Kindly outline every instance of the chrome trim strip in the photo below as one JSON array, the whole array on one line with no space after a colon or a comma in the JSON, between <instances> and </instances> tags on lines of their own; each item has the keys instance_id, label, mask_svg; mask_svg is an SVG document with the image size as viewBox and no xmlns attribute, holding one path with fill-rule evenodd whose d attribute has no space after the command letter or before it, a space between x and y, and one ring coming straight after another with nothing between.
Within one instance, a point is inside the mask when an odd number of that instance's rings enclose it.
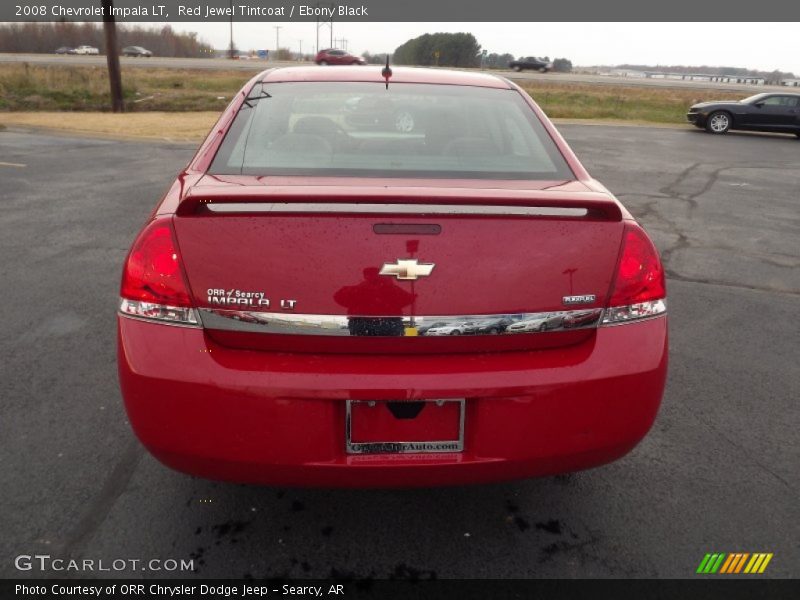
<instances>
[{"instance_id":1,"label":"chrome trim strip","mask_svg":"<svg viewBox=\"0 0 800 600\"><path fill-rule=\"evenodd\" d=\"M666 298L656 300L648 301L631 305L614 307L607 308L600 326L612 326L632 322L639 322L660 316L666 314L667 310Z\"/></svg>"},{"instance_id":2,"label":"chrome trim strip","mask_svg":"<svg viewBox=\"0 0 800 600\"><path fill-rule=\"evenodd\" d=\"M142 301L131 300L121 297L118 312L122 316L138 320L185 327L201 328L202 324L197 309L189 307L178 307Z\"/></svg>"},{"instance_id":3,"label":"chrome trim strip","mask_svg":"<svg viewBox=\"0 0 800 600\"><path fill-rule=\"evenodd\" d=\"M334 203L273 203L267 202L237 203L203 202L202 205L212 212L223 214L250 213L340 213L379 214L430 215L486 215L521 216L585 217L588 213L587 208L504 205L500 206L472 205L417 204Z\"/></svg>"},{"instance_id":4,"label":"chrome trim strip","mask_svg":"<svg viewBox=\"0 0 800 600\"><path fill-rule=\"evenodd\" d=\"M604 322L598 325L598 327L607 328L611 328L625 325L645 322L655 320L662 318L666 318L667 314L666 312L659 314L645 317L641 317L624 321L612 322Z\"/></svg>"},{"instance_id":5,"label":"chrome trim strip","mask_svg":"<svg viewBox=\"0 0 800 600\"><path fill-rule=\"evenodd\" d=\"M437 453L452 453L463 452L464 444L465 399L441 399L439 400L419 400L423 402L427 402L436 404L452 402L459 402L459 431L457 440L447 440L416 442L352 442L351 438L352 430L352 404L368 404L374 406L379 403L375 401L368 401L346 400L345 449L347 454L384 454Z\"/></svg>"},{"instance_id":6,"label":"chrome trim strip","mask_svg":"<svg viewBox=\"0 0 800 600\"><path fill-rule=\"evenodd\" d=\"M208 329L286 335L347 336L359 337L372 336L393 337L479 335L511 335L519 333L537 333L597 328L602 319L604 311L599 308L531 313L446 316L360 316L280 313L224 309L198 308L202 323Z\"/></svg>"},{"instance_id":7,"label":"chrome trim strip","mask_svg":"<svg viewBox=\"0 0 800 600\"><path fill-rule=\"evenodd\" d=\"M202 325L198 324L194 324L179 322L157 319L131 315L118 310L117 312L118 316L135 321L145 322L153 324L164 325L173 327L200 329Z\"/></svg>"}]
</instances>

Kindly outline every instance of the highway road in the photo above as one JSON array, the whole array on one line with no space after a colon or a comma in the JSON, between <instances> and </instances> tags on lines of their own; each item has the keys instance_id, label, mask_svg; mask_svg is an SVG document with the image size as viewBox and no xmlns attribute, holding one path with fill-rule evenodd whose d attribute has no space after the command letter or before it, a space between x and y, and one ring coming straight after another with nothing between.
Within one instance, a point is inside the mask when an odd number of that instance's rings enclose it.
<instances>
[{"instance_id":1,"label":"highway road","mask_svg":"<svg viewBox=\"0 0 800 600\"><path fill-rule=\"evenodd\" d=\"M614 86L655 87L666 88L716 90L732 92L756 93L760 91L787 91L787 87L732 84L630 77L615 77L592 74L572 73L543 73L526 71L519 73L508 70L485 70L518 81L531 81L557 83ZM121 57L121 64L126 67L181 69L230 69L257 72L267 68L311 63L268 61L259 59L243 60L234 60L214 58L201 59L153 57L148 59L140 58ZM47 65L81 65L106 66L105 56L91 56L32 54L18 54L0 53L0 63L23 63Z\"/></svg>"},{"instance_id":2,"label":"highway road","mask_svg":"<svg viewBox=\"0 0 800 600\"><path fill-rule=\"evenodd\" d=\"M561 125L562 132L591 171L616 193L655 238L668 269L671 352L667 392L653 430L631 454L611 465L571 475L492 485L416 490L305 490L224 484L190 477L168 470L145 452L130 430L118 391L115 359L115 314L121 265L132 238L174 176L193 154L193 145L125 142L12 131L0 132L0 176L4 209L0 213L3 334L0 338L0 506L0 577L51 577L55 572L17 571L12 558L23 553L96 560L167 558L193 560L196 577L343 577L365 582L373 578L692 577L706 552L774 552L764 577L800 576L800 446L798 440L800 305L800 146L794 137L736 133L715 137L693 129ZM103 575L145 577L182 574L125 570Z\"/></svg>"}]
</instances>

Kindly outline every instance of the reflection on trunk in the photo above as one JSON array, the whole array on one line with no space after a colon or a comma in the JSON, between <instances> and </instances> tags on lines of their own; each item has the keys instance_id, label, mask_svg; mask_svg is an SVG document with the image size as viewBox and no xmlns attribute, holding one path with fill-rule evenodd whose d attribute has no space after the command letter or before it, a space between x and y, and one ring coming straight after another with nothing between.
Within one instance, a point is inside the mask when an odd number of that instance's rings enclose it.
<instances>
[{"instance_id":1,"label":"reflection on trunk","mask_svg":"<svg viewBox=\"0 0 800 600\"><path fill-rule=\"evenodd\" d=\"M404 308L413 302L415 295L403 289L389 278L379 276L379 268L369 267L363 270L363 281L351 286L346 286L335 292L334 299L336 303L346 308L348 319L348 329L351 336L403 336L405 331L402 317L380 316L371 317L363 316L373 312L382 315L402 314Z\"/></svg>"}]
</instances>

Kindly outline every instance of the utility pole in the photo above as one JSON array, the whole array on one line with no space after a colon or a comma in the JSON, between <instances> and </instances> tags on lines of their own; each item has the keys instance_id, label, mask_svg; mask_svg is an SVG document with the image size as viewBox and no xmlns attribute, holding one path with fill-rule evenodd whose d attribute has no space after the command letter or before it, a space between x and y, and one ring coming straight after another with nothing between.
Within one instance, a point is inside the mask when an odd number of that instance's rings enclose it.
<instances>
[{"instance_id":1,"label":"utility pole","mask_svg":"<svg viewBox=\"0 0 800 600\"><path fill-rule=\"evenodd\" d=\"M328 20L321 21L319 15L316 18L316 52L318 53L320 49L320 42L319 38L320 28L326 26L330 26L330 39L331 37L330 47L333 47L334 40L333 39L333 16ZM318 9L320 8L320 4L321 3L317 2L316 7ZM330 4L331 9L333 9L334 5ZM319 9L316 13L319 14Z\"/></svg>"},{"instance_id":2,"label":"utility pole","mask_svg":"<svg viewBox=\"0 0 800 600\"><path fill-rule=\"evenodd\" d=\"M119 58L118 53L115 19L112 13L113 5L113 0L102 0L104 34L112 104L112 111L116 113L124 112L124 105Z\"/></svg>"},{"instance_id":3,"label":"utility pole","mask_svg":"<svg viewBox=\"0 0 800 600\"><path fill-rule=\"evenodd\" d=\"M235 49L233 37L233 0L230 0L230 35L229 54L229 58L233 60L235 53Z\"/></svg>"},{"instance_id":4,"label":"utility pole","mask_svg":"<svg viewBox=\"0 0 800 600\"><path fill-rule=\"evenodd\" d=\"M279 49L280 49L279 40L279 32L282 27L283 26L273 26L276 31L276 47L275 54L277 60Z\"/></svg>"}]
</instances>

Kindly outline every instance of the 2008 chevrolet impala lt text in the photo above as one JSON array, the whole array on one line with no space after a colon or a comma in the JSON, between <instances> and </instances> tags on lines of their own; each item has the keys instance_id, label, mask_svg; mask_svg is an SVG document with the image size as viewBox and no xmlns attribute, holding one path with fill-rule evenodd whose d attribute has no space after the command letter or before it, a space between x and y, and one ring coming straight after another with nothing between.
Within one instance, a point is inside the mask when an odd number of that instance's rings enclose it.
<instances>
[{"instance_id":1,"label":"2008 chevrolet impala lt text","mask_svg":"<svg viewBox=\"0 0 800 600\"><path fill-rule=\"evenodd\" d=\"M121 388L130 421L141 442L162 462L178 470L214 479L294 486L428 486L525 478L588 468L621 458L645 436L656 416L665 386L668 344L664 271L653 242L611 193L590 176L536 103L512 82L492 75L438 70L346 66L335 69L300 67L269 70L252 79L234 100L138 234L124 264L118 322L118 362Z\"/></svg>"}]
</instances>

